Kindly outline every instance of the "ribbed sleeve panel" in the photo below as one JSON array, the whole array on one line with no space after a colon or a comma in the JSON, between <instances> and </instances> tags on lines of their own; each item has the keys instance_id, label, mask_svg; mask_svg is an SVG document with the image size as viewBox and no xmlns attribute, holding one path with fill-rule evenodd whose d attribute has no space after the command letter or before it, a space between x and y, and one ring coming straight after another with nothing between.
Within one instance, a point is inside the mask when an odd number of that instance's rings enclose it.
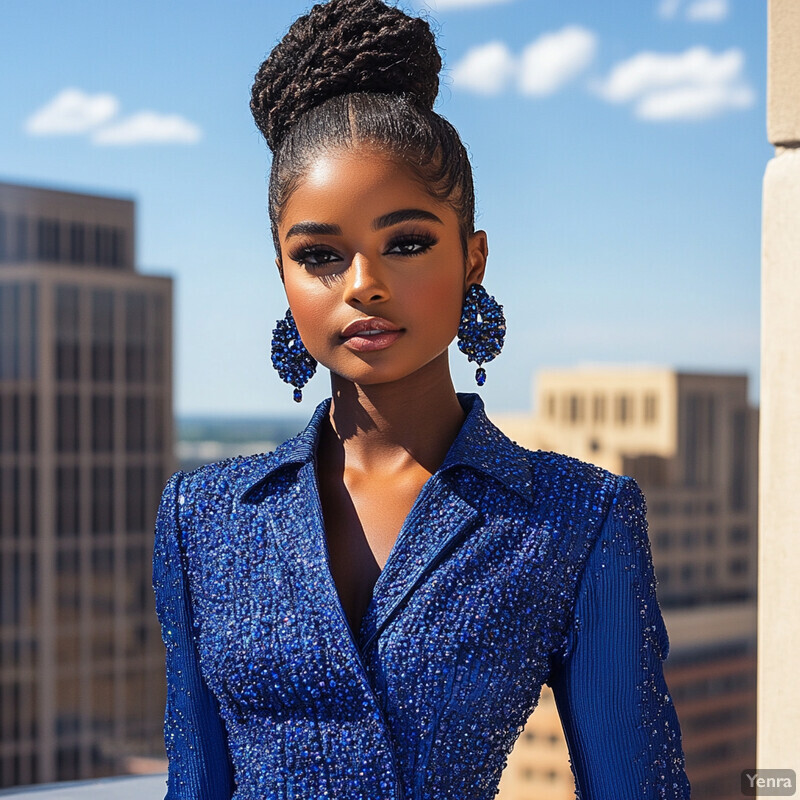
<instances>
[{"instance_id":1,"label":"ribbed sleeve panel","mask_svg":"<svg viewBox=\"0 0 800 800\"><path fill-rule=\"evenodd\" d=\"M645 499L633 478L618 477L616 493L601 531L586 562L576 600L574 624L566 657L555 669L550 680L564 729L576 782L577 797L583 800L683 800L690 797L690 787L685 774L679 722L663 674L662 661L668 655L668 637L656 596L656 584L647 529Z\"/></svg>"},{"instance_id":2,"label":"ribbed sleeve panel","mask_svg":"<svg viewBox=\"0 0 800 800\"><path fill-rule=\"evenodd\" d=\"M225 732L216 700L201 675L198 654L193 635L192 607L183 564L179 517L183 473L179 471L170 478L163 491L157 515L153 556L153 583L156 607L166 651L167 696L164 729L165 744L169 762L167 800L231 800L234 785L232 763L229 755Z\"/></svg>"}]
</instances>

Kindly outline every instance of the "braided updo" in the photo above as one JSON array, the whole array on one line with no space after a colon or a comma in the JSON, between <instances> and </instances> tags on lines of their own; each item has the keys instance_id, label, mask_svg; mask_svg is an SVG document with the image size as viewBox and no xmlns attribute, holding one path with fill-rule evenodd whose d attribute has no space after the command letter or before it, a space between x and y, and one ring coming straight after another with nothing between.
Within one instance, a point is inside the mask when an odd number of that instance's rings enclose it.
<instances>
[{"instance_id":1,"label":"braided updo","mask_svg":"<svg viewBox=\"0 0 800 800\"><path fill-rule=\"evenodd\" d=\"M250 106L257 125L273 153L269 191L269 212L276 253L280 261L278 226L282 208L315 157L327 151L366 143L408 166L432 196L451 205L459 218L462 246L466 256L468 236L474 231L474 194L472 172L466 151L455 128L432 109L438 92L441 58L428 23L377 0L331 0L314 6L309 13L298 18L258 70L253 83Z\"/></svg>"}]
</instances>

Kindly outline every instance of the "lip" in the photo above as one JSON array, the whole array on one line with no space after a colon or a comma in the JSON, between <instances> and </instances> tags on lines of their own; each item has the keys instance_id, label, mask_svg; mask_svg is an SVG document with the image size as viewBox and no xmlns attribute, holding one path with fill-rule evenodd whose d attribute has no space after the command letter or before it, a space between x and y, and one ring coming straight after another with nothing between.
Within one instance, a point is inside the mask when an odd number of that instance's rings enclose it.
<instances>
[{"instance_id":1,"label":"lip","mask_svg":"<svg viewBox=\"0 0 800 800\"><path fill-rule=\"evenodd\" d=\"M400 328L387 320L377 317L370 317L356 320L347 325L341 334L344 345L350 349L359 352L366 352L380 350L387 348L403 335L404 329Z\"/></svg>"},{"instance_id":2,"label":"lip","mask_svg":"<svg viewBox=\"0 0 800 800\"><path fill-rule=\"evenodd\" d=\"M378 317L368 317L355 320L347 325L341 333L340 336L345 339L364 333L368 336L370 331L394 332L401 332L402 329L385 319Z\"/></svg>"}]
</instances>

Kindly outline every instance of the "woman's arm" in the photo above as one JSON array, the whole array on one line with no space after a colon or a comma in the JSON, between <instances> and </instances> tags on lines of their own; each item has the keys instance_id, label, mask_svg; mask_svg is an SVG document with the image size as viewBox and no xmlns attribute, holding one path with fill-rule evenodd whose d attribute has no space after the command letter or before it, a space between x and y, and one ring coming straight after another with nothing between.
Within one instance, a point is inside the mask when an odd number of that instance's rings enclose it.
<instances>
[{"instance_id":1,"label":"woman's arm","mask_svg":"<svg viewBox=\"0 0 800 800\"><path fill-rule=\"evenodd\" d=\"M167 696L164 726L165 745L169 761L167 800L230 800L234 786L232 765L227 746L227 738L216 700L201 675L197 649L193 636L192 606L182 560L178 511L183 473L179 471L170 478L163 491L157 515L153 560L153 583L156 607L166 651Z\"/></svg>"},{"instance_id":2,"label":"woman's arm","mask_svg":"<svg viewBox=\"0 0 800 800\"><path fill-rule=\"evenodd\" d=\"M552 687L566 737L578 791L582 800L656 800L684 800L691 795L685 771L679 721L663 676L662 661L668 656L669 640L656 596L656 585L647 530L645 499L633 478L618 477L615 497L598 538L586 562L576 602L575 621L563 659L556 664L548 682Z\"/></svg>"}]
</instances>

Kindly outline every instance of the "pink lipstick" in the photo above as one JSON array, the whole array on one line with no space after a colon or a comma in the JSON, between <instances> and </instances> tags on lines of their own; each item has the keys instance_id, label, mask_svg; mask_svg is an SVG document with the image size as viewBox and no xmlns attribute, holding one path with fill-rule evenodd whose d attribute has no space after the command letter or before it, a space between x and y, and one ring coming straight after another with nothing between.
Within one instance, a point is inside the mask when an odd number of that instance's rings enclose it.
<instances>
[{"instance_id":1,"label":"pink lipstick","mask_svg":"<svg viewBox=\"0 0 800 800\"><path fill-rule=\"evenodd\" d=\"M380 317L369 317L356 320L347 325L340 335L347 347L358 352L364 352L384 349L394 343L404 333L403 329Z\"/></svg>"}]
</instances>

